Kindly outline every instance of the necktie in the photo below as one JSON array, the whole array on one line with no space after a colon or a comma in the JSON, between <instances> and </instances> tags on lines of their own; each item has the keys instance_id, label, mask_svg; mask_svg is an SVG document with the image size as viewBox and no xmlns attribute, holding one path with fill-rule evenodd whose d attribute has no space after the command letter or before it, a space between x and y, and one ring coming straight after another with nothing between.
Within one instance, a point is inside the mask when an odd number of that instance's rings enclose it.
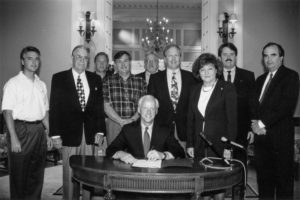
<instances>
[{"instance_id":1,"label":"necktie","mask_svg":"<svg viewBox=\"0 0 300 200\"><path fill-rule=\"evenodd\" d=\"M146 158L148 152L150 148L150 143L151 139L150 141L150 136L148 132L148 127L145 127L144 136L144 142L143 140L144 147L144 153Z\"/></svg>"},{"instance_id":2,"label":"necktie","mask_svg":"<svg viewBox=\"0 0 300 200\"><path fill-rule=\"evenodd\" d=\"M82 111L86 110L85 109L85 97L84 90L82 82L80 78L80 76L78 76L77 83L77 91L79 99L79 102L81 106Z\"/></svg>"},{"instance_id":3,"label":"necktie","mask_svg":"<svg viewBox=\"0 0 300 200\"><path fill-rule=\"evenodd\" d=\"M175 77L176 73L174 71L173 74L171 81L171 98L174 110L175 110L177 105L178 99L179 98L178 95L178 82L177 84L176 75Z\"/></svg>"},{"instance_id":4,"label":"necktie","mask_svg":"<svg viewBox=\"0 0 300 200\"><path fill-rule=\"evenodd\" d=\"M267 91L272 79L273 75L274 74L270 73L270 77L266 85L262 95L261 96L260 100L259 101L261 104L262 102L265 97Z\"/></svg>"},{"instance_id":5,"label":"necktie","mask_svg":"<svg viewBox=\"0 0 300 200\"><path fill-rule=\"evenodd\" d=\"M231 71L227 71L228 75L227 73L227 81L230 82L231 82Z\"/></svg>"}]
</instances>

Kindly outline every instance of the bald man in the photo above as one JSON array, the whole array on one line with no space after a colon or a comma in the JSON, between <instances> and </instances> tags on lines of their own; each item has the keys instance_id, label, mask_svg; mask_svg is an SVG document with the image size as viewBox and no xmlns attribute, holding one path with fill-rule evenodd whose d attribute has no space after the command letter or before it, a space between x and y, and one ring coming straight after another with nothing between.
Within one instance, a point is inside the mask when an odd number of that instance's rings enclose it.
<instances>
[{"instance_id":1,"label":"bald man","mask_svg":"<svg viewBox=\"0 0 300 200\"><path fill-rule=\"evenodd\" d=\"M119 159L127 163L134 163L138 159L142 159L144 158L152 160L166 160L173 159L177 157L182 157L183 159L185 155L183 150L168 127L159 126L154 120L158 110L159 104L157 99L150 95L145 95L139 99L138 106L138 111L142 119L127 125L123 127L120 133L107 149L107 156L111 157L115 159Z\"/></svg>"}]
</instances>

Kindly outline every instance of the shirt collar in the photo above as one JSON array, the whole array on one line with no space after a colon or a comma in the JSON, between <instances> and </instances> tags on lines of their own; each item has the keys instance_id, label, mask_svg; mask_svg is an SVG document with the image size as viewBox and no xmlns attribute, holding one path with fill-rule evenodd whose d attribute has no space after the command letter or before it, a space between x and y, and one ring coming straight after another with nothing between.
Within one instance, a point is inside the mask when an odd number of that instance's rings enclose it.
<instances>
[{"instance_id":1,"label":"shirt collar","mask_svg":"<svg viewBox=\"0 0 300 200\"><path fill-rule=\"evenodd\" d=\"M232 67L234 68L229 69L223 68L223 71L225 72L232 71L230 72L235 72L236 68L236 66Z\"/></svg>"},{"instance_id":2,"label":"shirt collar","mask_svg":"<svg viewBox=\"0 0 300 200\"><path fill-rule=\"evenodd\" d=\"M21 77L27 80L31 80L22 72L24 71L20 71L19 74ZM34 82L37 81L41 80L40 79L38 75L36 74L34 74Z\"/></svg>"},{"instance_id":3,"label":"shirt collar","mask_svg":"<svg viewBox=\"0 0 300 200\"><path fill-rule=\"evenodd\" d=\"M78 80L77 79L79 75L81 79L85 77L86 77L86 75L85 71L80 74L77 72L72 68L72 72L74 79L74 80Z\"/></svg>"},{"instance_id":4,"label":"shirt collar","mask_svg":"<svg viewBox=\"0 0 300 200\"><path fill-rule=\"evenodd\" d=\"M167 69L167 74L172 75L174 74L172 73L176 73L176 75L179 74L180 70L180 68L174 70L167 68L166 71Z\"/></svg>"}]
</instances>

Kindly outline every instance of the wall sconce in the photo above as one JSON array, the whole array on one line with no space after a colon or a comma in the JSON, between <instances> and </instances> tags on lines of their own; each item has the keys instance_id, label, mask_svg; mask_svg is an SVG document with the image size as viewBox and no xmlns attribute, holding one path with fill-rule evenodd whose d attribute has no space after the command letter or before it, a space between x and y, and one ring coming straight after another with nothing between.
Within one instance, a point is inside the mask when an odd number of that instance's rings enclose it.
<instances>
[{"instance_id":1,"label":"wall sconce","mask_svg":"<svg viewBox=\"0 0 300 200\"><path fill-rule=\"evenodd\" d=\"M233 38L236 33L235 31L235 27L234 26L237 20L237 17L234 13L229 16L230 15L226 12L225 12L219 15L219 27L217 32L222 39L223 43L228 43L228 38Z\"/></svg>"},{"instance_id":2,"label":"wall sconce","mask_svg":"<svg viewBox=\"0 0 300 200\"><path fill-rule=\"evenodd\" d=\"M80 36L85 37L85 39L87 42L88 44L91 40L91 37L94 36L94 35L96 31L95 27L94 14L89 11L88 11L85 13L83 12L81 18L79 26L79 30L78 31L80 35ZM83 29L83 28L85 24L85 29Z\"/></svg>"}]
</instances>

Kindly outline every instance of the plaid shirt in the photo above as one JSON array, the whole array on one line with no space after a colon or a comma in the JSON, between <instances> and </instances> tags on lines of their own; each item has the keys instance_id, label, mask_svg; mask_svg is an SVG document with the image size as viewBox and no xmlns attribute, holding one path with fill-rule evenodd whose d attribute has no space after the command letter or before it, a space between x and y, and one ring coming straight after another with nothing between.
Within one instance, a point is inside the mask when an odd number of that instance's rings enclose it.
<instances>
[{"instance_id":1,"label":"plaid shirt","mask_svg":"<svg viewBox=\"0 0 300 200\"><path fill-rule=\"evenodd\" d=\"M137 111L139 98L146 94L147 85L143 78L132 75L125 81L123 79L119 74L114 74L111 76L107 77L103 83L103 94L104 102L109 103L116 112L120 117L126 119L132 117Z\"/></svg>"}]
</instances>

